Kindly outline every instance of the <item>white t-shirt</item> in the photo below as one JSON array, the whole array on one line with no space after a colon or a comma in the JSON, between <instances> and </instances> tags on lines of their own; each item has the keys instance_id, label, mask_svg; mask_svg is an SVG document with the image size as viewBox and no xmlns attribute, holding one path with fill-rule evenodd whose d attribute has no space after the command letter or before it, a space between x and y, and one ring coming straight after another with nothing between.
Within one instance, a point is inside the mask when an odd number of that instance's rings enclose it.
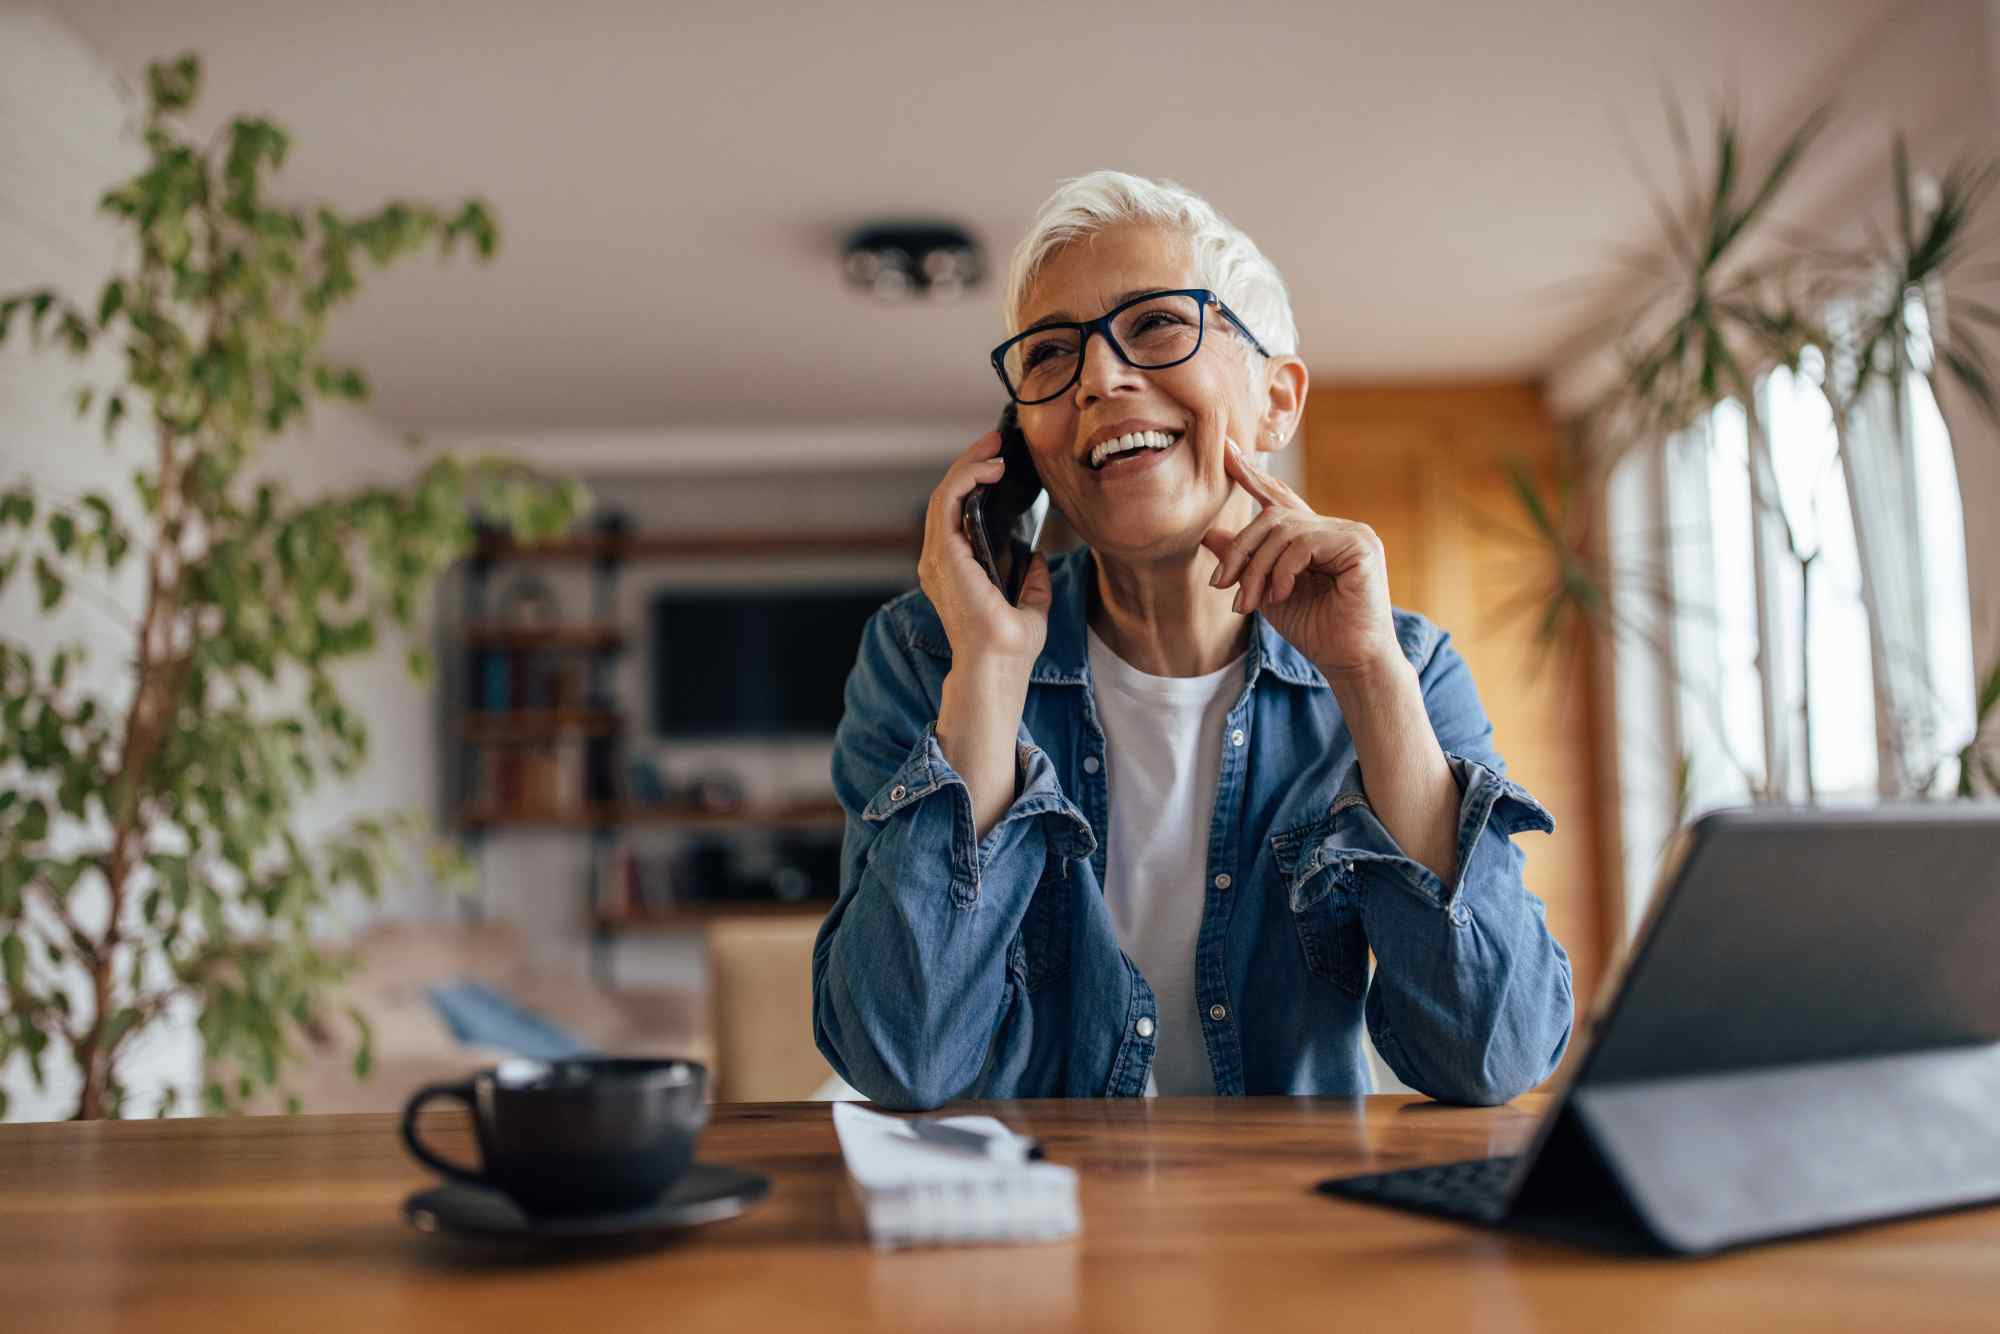
<instances>
[{"instance_id":1,"label":"white t-shirt","mask_svg":"<svg viewBox=\"0 0 2000 1334\"><path fill-rule=\"evenodd\" d=\"M1088 643L1094 705L1106 738L1109 809L1104 890L1119 945L1146 978L1159 1004L1154 1057L1147 1094L1213 1095L1214 1085L1194 995L1195 953L1205 899L1206 853L1220 771L1224 722L1242 681L1243 657L1216 672L1195 678L1156 677L1133 669L1090 630Z\"/></svg>"}]
</instances>

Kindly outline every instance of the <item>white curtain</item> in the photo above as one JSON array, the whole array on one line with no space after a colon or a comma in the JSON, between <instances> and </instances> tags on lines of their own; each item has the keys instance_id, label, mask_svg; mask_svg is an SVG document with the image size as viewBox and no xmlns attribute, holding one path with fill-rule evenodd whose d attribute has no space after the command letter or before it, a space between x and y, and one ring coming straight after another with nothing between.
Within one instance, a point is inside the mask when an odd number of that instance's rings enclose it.
<instances>
[{"instance_id":1,"label":"white curtain","mask_svg":"<svg viewBox=\"0 0 2000 1334\"><path fill-rule=\"evenodd\" d=\"M1955 680L1964 657L1954 647L1970 641L1960 500L1949 458L1949 444L1920 375L1911 375L1911 392L1899 401L1886 384L1877 383L1858 410L1843 454L1858 554L1868 588L1875 663L1880 792L1886 798L1910 796L1935 775L1965 741L1969 726L1971 679ZM1947 455L1944 468L1933 456L1941 446Z\"/></svg>"}]
</instances>

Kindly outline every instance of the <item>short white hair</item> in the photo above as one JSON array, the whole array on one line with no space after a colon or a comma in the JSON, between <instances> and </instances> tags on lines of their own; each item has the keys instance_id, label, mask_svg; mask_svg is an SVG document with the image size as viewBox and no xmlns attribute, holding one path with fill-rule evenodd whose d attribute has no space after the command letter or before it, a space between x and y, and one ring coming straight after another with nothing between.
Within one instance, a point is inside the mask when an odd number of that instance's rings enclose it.
<instances>
[{"instance_id":1,"label":"short white hair","mask_svg":"<svg viewBox=\"0 0 2000 1334\"><path fill-rule=\"evenodd\" d=\"M1279 271L1248 236L1199 195L1168 179L1154 180L1108 169L1064 181L1043 205L1011 260L1002 304L1006 336L1013 337L1026 321L1022 301L1051 256L1068 244L1116 225L1153 224L1170 230L1185 240L1200 284L1214 290L1272 355L1298 354L1298 335L1289 298ZM1255 356L1245 342L1246 361Z\"/></svg>"}]
</instances>

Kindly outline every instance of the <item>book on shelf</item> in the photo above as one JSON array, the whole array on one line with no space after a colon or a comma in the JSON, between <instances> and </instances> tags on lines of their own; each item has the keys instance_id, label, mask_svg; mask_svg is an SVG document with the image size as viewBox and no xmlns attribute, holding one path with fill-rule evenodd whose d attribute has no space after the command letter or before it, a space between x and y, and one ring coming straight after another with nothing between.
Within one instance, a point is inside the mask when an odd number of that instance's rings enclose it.
<instances>
[{"instance_id":1,"label":"book on shelf","mask_svg":"<svg viewBox=\"0 0 2000 1334\"><path fill-rule=\"evenodd\" d=\"M489 745L470 743L467 747L467 761L463 770L464 777L463 804L477 808L497 807L502 804L497 748Z\"/></svg>"},{"instance_id":2,"label":"book on shelf","mask_svg":"<svg viewBox=\"0 0 2000 1334\"><path fill-rule=\"evenodd\" d=\"M497 714L518 710L581 709L585 704L587 675L582 664L562 654L488 648L472 651L471 697L478 712Z\"/></svg>"},{"instance_id":3,"label":"book on shelf","mask_svg":"<svg viewBox=\"0 0 2000 1334\"><path fill-rule=\"evenodd\" d=\"M596 855L594 909L599 920L616 923L667 917L680 905L669 855L643 856L625 844L603 847Z\"/></svg>"},{"instance_id":4,"label":"book on shelf","mask_svg":"<svg viewBox=\"0 0 2000 1334\"><path fill-rule=\"evenodd\" d=\"M505 652L487 651L477 655L482 662L479 677L479 696L481 710L493 713L505 712L512 707L511 664L508 656Z\"/></svg>"},{"instance_id":5,"label":"book on shelf","mask_svg":"<svg viewBox=\"0 0 2000 1334\"><path fill-rule=\"evenodd\" d=\"M508 664L507 691L496 707L535 710L575 710L584 707L586 674L583 664L570 655L544 651L518 651L493 655ZM495 694L488 692L488 707L494 707Z\"/></svg>"},{"instance_id":6,"label":"book on shelf","mask_svg":"<svg viewBox=\"0 0 2000 1334\"><path fill-rule=\"evenodd\" d=\"M520 654L517 707L534 710L543 710L553 707L555 694L553 680L554 662L550 655L543 653Z\"/></svg>"},{"instance_id":7,"label":"book on shelf","mask_svg":"<svg viewBox=\"0 0 2000 1334\"><path fill-rule=\"evenodd\" d=\"M615 736L600 735L585 738L582 765L583 771L581 789L586 800L592 802L611 802L618 799L617 764L617 746Z\"/></svg>"},{"instance_id":8,"label":"book on shelf","mask_svg":"<svg viewBox=\"0 0 2000 1334\"><path fill-rule=\"evenodd\" d=\"M600 920L619 920L631 915L633 898L633 873L630 849L621 845L608 845L597 850L594 876L594 913Z\"/></svg>"},{"instance_id":9,"label":"book on shelf","mask_svg":"<svg viewBox=\"0 0 2000 1334\"><path fill-rule=\"evenodd\" d=\"M504 740L475 740L466 742L471 758L465 769L464 803L469 807L532 815L578 813L593 805L616 799L594 782L590 756L591 747L606 743L608 739L561 735L553 740L528 741Z\"/></svg>"},{"instance_id":10,"label":"book on shelf","mask_svg":"<svg viewBox=\"0 0 2000 1334\"><path fill-rule=\"evenodd\" d=\"M557 741L555 749L555 804L559 809L572 810L581 808L586 802L584 753L585 749L583 737L563 737Z\"/></svg>"},{"instance_id":11,"label":"book on shelf","mask_svg":"<svg viewBox=\"0 0 2000 1334\"><path fill-rule=\"evenodd\" d=\"M520 789L517 802L521 808L536 811L556 811L562 808L562 795L558 788L559 768L553 748L540 744L514 747L518 762Z\"/></svg>"}]
</instances>

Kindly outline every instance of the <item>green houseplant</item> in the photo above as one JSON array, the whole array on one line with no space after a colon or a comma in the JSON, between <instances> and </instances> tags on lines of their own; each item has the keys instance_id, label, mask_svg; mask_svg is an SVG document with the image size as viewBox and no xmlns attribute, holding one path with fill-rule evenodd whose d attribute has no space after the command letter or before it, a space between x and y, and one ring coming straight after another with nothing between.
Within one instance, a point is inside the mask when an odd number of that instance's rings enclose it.
<instances>
[{"instance_id":1,"label":"green houseplant","mask_svg":"<svg viewBox=\"0 0 2000 1334\"><path fill-rule=\"evenodd\" d=\"M496 461L433 460L410 483L300 499L254 467L320 397L365 400L364 377L320 354L328 314L356 291L361 269L427 250L494 252L495 224L476 199L449 210L401 200L361 215L275 203L265 190L287 154L288 134L265 118L234 118L205 145L186 137L201 72L194 55L148 68L142 169L100 201L132 245L87 306L45 289L0 296L0 332L83 355L105 340L123 352L118 382L79 388L75 406L111 438L122 423L145 436L150 461L131 475L124 509L107 490L54 498L21 481L0 488L0 579L30 579L43 611L138 560L145 576L125 689L93 691L80 684L81 644L39 654L8 633L0 637L0 1064L20 1060L40 1085L53 1051L80 1076L77 1118L169 1110L169 1099L138 1108L119 1071L133 1040L176 1004L193 1004L206 1052L240 1074L204 1088L206 1107L221 1112L278 1083L299 1029L324 1022L343 963L318 928L342 896L374 895L418 828L409 817L355 820L310 845L295 829L302 799L325 775L350 776L368 752L368 731L335 680L340 663L376 651L385 627L417 628L434 580L472 541L474 520L495 522L524 538L560 532L583 508L580 488ZM412 671L428 669L421 649L409 649ZM369 1064L364 1031L356 1073Z\"/></svg>"},{"instance_id":2,"label":"green houseplant","mask_svg":"<svg viewBox=\"0 0 2000 1334\"><path fill-rule=\"evenodd\" d=\"M1827 125L1824 110L1808 115L1755 170L1735 117L1718 113L1708 153L1698 155L1679 108L1668 106L1668 122L1680 168L1679 198L1648 187L1661 235L1657 245L1623 260L1640 281L1624 283L1617 313L1599 330L1618 350L1619 372L1575 424L1554 489L1517 464L1511 480L1545 573L1521 604L1535 613L1538 638L1554 644L1566 633L1633 634L1640 627L1620 620L1611 591L1614 582L1643 594L1669 616L1702 614L1702 609L1676 605L1662 570L1611 568L1598 523L1610 477L1635 451L1663 451L1677 433L1727 399L1744 412L1752 508L1769 519L1804 595L1818 557L1816 516L1794 514L1779 493L1766 408L1754 385L1763 371L1815 361L1833 424L1836 456L1854 504L1853 436L1861 413L1876 409L1907 450L1911 419L1906 399L1909 375L1951 379L1989 416L2000 413L1989 356L1979 330L2000 328L2000 314L1959 290L1967 276L1977 277L1974 224L1991 198L1995 167L1964 159L1920 191L1900 137L1892 154L1893 224L1866 227L1867 240L1850 246L1821 245L1786 228L1775 210ZM1878 711L1899 735L1884 760L1883 785L1896 796L1931 790L1932 775L1917 773L1903 753L1929 718L1891 714L1883 610L1864 562L1860 597L1869 625ZM1765 767L1731 756L1749 792L1765 801L1783 794L1783 740L1768 659L1761 659ZM1960 756L1960 793L1970 795L1973 772L1992 768L1977 738ZM1912 363L1913 321L1927 329L1932 355L1921 367ZM1809 798L1815 789L1807 715L1802 775ZM1666 643L1646 644L1670 676L1680 677ZM1770 642L1776 630L1759 598L1759 642ZM1708 682L1680 679L1697 699L1713 693ZM1801 621L1799 660L1809 667ZM1686 756L1676 785L1686 788ZM1990 680L1980 702L1991 709Z\"/></svg>"}]
</instances>

